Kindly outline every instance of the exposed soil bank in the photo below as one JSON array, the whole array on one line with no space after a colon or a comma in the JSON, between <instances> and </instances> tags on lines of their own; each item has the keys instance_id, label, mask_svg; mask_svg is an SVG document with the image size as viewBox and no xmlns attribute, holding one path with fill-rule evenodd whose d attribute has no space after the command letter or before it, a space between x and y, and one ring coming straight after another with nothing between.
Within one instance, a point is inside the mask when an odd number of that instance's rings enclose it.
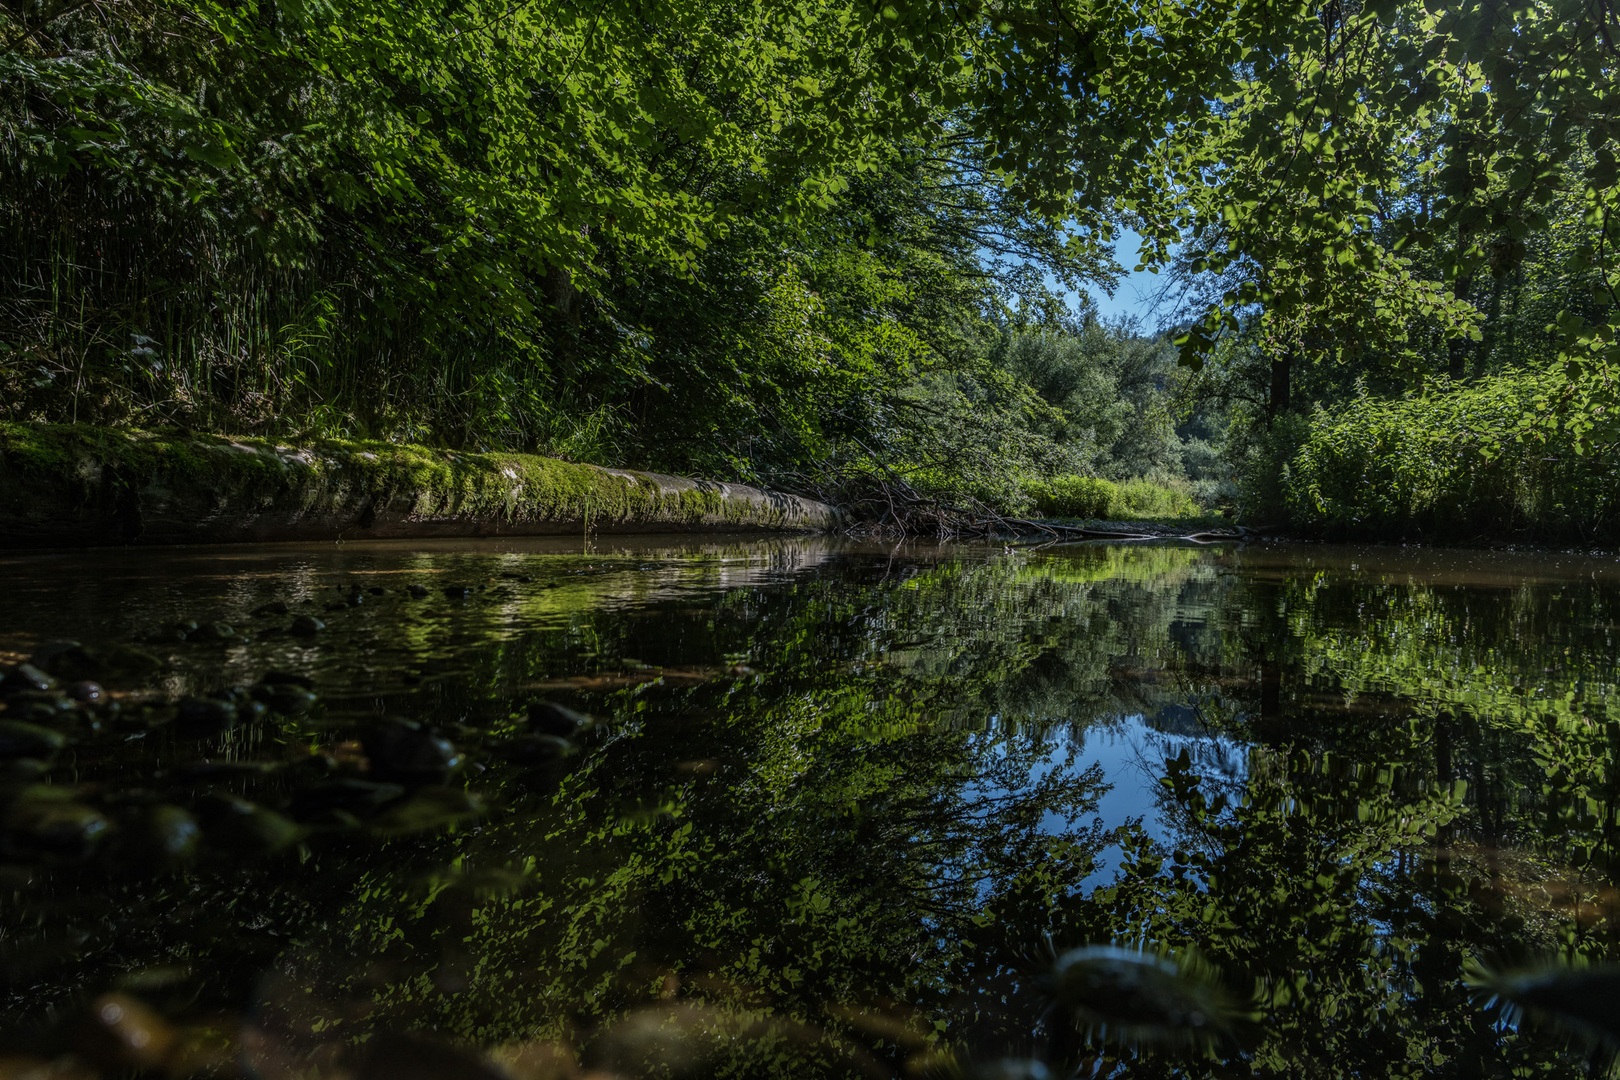
<instances>
[{"instance_id":1,"label":"exposed soil bank","mask_svg":"<svg viewBox=\"0 0 1620 1080\"><path fill-rule=\"evenodd\" d=\"M531 455L458 453L390 443L325 441L298 448L255 439L117 430L85 426L0 424L0 548L265 541L616 533L829 530L842 522L838 510L816 501L741 485L579 465Z\"/></svg>"}]
</instances>

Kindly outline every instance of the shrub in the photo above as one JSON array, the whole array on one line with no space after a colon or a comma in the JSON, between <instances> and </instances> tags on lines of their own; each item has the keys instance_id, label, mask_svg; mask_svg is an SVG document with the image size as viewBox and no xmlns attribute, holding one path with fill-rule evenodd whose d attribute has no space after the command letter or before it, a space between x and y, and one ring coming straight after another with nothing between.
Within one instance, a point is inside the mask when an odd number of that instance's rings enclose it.
<instances>
[{"instance_id":1,"label":"shrub","mask_svg":"<svg viewBox=\"0 0 1620 1080\"><path fill-rule=\"evenodd\" d=\"M1178 518L1199 516L1203 511L1193 498L1186 484L1173 484L1142 478L1120 482L1117 486L1117 493L1111 516L1122 518Z\"/></svg>"},{"instance_id":2,"label":"shrub","mask_svg":"<svg viewBox=\"0 0 1620 1080\"><path fill-rule=\"evenodd\" d=\"M1038 514L1049 517L1104 518L1110 515L1118 495L1118 488L1113 482L1097 478L1074 475L1061 475L1055 477L1024 481L1024 490L1030 497Z\"/></svg>"},{"instance_id":3,"label":"shrub","mask_svg":"<svg viewBox=\"0 0 1620 1080\"><path fill-rule=\"evenodd\" d=\"M1185 485L1174 485L1145 478L1114 482L1098 478L1075 475L1061 475L1023 481L1023 489L1033 502L1036 512L1046 517L1091 519L1176 518L1198 516L1202 511Z\"/></svg>"},{"instance_id":4,"label":"shrub","mask_svg":"<svg viewBox=\"0 0 1620 1080\"><path fill-rule=\"evenodd\" d=\"M1395 400L1362 397L1334 416L1319 412L1281 482L1294 526L1328 536L1417 536L1454 540L1508 533L1587 539L1620 535L1620 469L1613 433L1590 429L1590 418L1614 415L1614 388L1605 377L1590 376L1573 384L1561 372L1516 372L1459 388L1444 382L1437 392Z\"/></svg>"}]
</instances>

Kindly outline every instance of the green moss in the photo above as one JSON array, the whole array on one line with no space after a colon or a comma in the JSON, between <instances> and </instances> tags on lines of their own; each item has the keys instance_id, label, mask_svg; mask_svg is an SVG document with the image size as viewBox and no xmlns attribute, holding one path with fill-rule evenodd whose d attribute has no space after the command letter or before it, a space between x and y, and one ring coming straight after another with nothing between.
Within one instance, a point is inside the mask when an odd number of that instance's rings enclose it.
<instances>
[{"instance_id":1,"label":"green moss","mask_svg":"<svg viewBox=\"0 0 1620 1080\"><path fill-rule=\"evenodd\" d=\"M159 490L195 505L248 516L270 509L302 512L316 517L359 516L370 507L419 519L616 527L806 527L768 502L726 497L710 486L667 489L647 474L624 474L532 455L463 453L382 442L324 440L297 449L260 440L189 433L124 431L84 426L0 424L0 480L14 491L21 483L35 493L53 490L58 497L105 495L108 485L146 495Z\"/></svg>"}]
</instances>

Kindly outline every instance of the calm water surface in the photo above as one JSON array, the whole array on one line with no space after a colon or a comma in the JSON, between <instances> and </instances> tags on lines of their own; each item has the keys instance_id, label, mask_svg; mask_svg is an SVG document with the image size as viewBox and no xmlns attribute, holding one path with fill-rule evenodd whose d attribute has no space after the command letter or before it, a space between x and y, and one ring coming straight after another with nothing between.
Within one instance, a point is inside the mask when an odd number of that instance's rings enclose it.
<instances>
[{"instance_id":1,"label":"calm water surface","mask_svg":"<svg viewBox=\"0 0 1620 1080\"><path fill-rule=\"evenodd\" d=\"M266 1077L492 1076L434 1046L479 1052L517 1076L950 1076L1003 1059L1039 1058L1054 1076L1584 1076L1585 1058L1547 1031L1512 1031L1468 993L1466 965L1543 957L1618 959L1620 561L1596 556L1300 546L875 547L821 540L618 540L521 541L120 551L0 557L0 661L21 662L54 638L80 641L117 707L63 711L45 694L12 701L0 720L25 716L68 737L60 750L5 764L6 835L0 853L0 1055L73 1056L94 1076L135 1068ZM1195 950L1255 1015L1206 1049L1091 1042L1050 1009L1040 976L1056 952L1096 941ZM548 700L594 718L568 741L535 739L528 707ZM189 699L236 699L271 670L281 690L221 721ZM284 692L292 676L311 680L315 701ZM311 636L291 632L300 614L326 623Z\"/></svg>"}]
</instances>

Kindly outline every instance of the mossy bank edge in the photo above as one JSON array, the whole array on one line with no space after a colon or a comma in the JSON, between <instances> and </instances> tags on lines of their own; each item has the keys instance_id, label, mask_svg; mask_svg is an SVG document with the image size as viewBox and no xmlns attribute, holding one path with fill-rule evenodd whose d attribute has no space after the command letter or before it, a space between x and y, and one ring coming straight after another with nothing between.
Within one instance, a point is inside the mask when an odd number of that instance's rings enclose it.
<instances>
[{"instance_id":1,"label":"mossy bank edge","mask_svg":"<svg viewBox=\"0 0 1620 1080\"><path fill-rule=\"evenodd\" d=\"M526 454L456 452L380 442L322 441L296 447L256 439L73 426L0 423L0 547L17 548L185 543L706 531L825 531L841 524L840 512L820 502L741 485L582 465Z\"/></svg>"}]
</instances>

